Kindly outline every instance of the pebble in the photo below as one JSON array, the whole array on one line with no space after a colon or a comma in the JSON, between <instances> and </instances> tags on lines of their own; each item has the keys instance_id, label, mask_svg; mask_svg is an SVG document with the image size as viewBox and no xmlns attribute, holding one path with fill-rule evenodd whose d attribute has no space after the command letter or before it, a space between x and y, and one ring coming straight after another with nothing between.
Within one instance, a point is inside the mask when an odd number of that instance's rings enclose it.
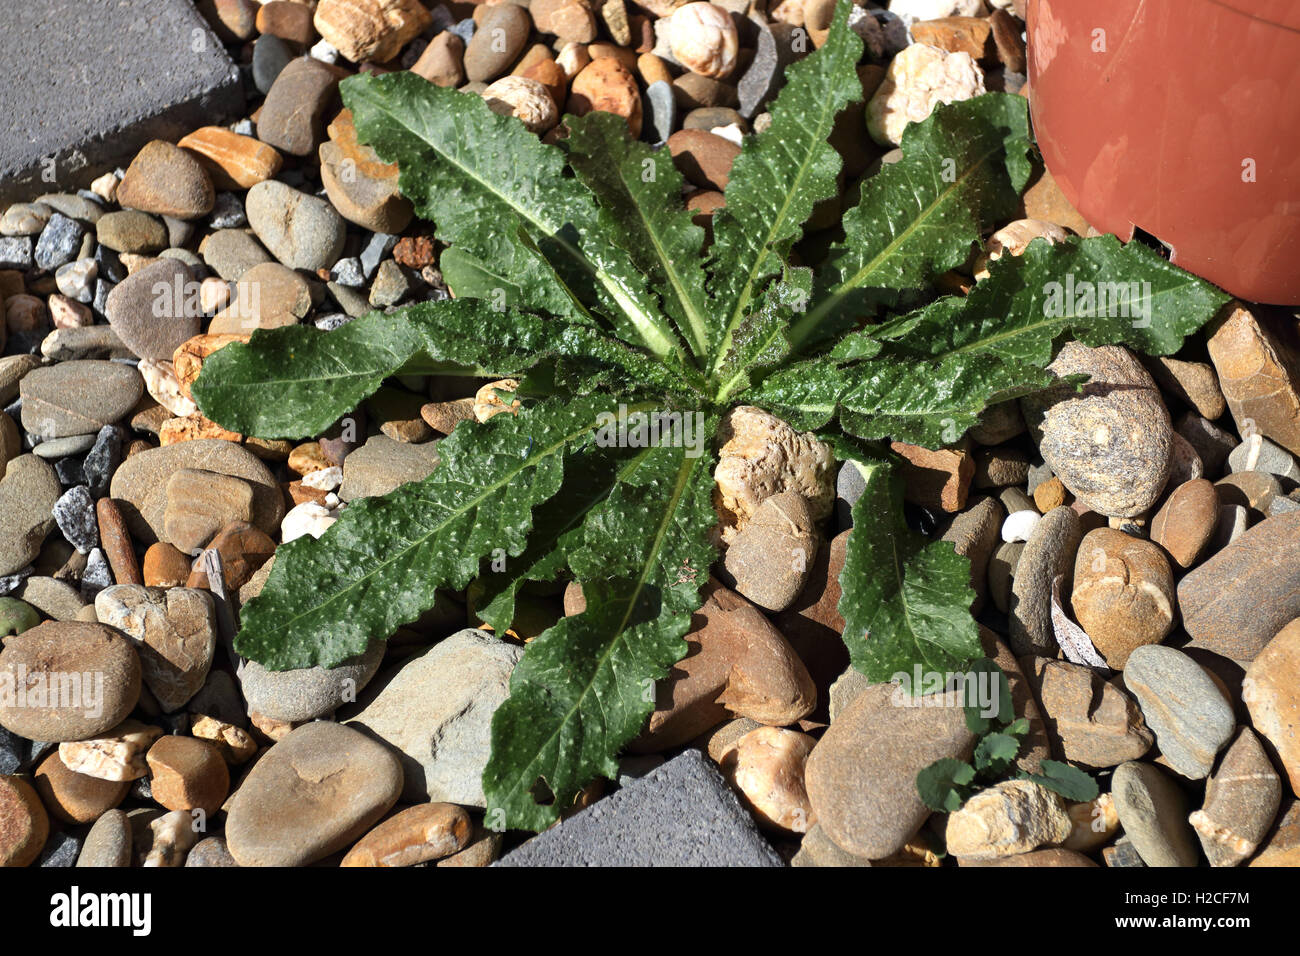
<instances>
[{"instance_id":1,"label":"pebble","mask_svg":"<svg viewBox=\"0 0 1300 956\"><path fill-rule=\"evenodd\" d=\"M1147 723L1155 733L1157 745L1170 766L1185 777L1195 780L1205 778L1213 768L1216 755L1231 738L1236 727L1232 706L1210 675L1191 657L1179 650L1161 645L1147 645L1135 649L1129 657L1123 676L1125 685L1138 700Z\"/></svg>"},{"instance_id":2,"label":"pebble","mask_svg":"<svg viewBox=\"0 0 1300 956\"><path fill-rule=\"evenodd\" d=\"M292 156L305 157L313 155L324 138L324 117L337 98L339 75L336 70L314 58L300 57L289 63L277 76L261 107L257 125L258 137L263 143ZM267 177L260 185L275 181Z\"/></svg>"},{"instance_id":3,"label":"pebble","mask_svg":"<svg viewBox=\"0 0 1300 956\"><path fill-rule=\"evenodd\" d=\"M2 597L0 601L0 638L21 633L39 624L41 619L35 608L20 599L12 597ZM10 772L7 770L0 770L0 772Z\"/></svg>"},{"instance_id":4,"label":"pebble","mask_svg":"<svg viewBox=\"0 0 1300 956\"><path fill-rule=\"evenodd\" d=\"M644 119L648 121L650 134L647 138L654 144L664 143L673 133L677 124L677 109L672 87L670 83L660 80L650 84L646 90L645 97L646 115Z\"/></svg>"},{"instance_id":5,"label":"pebble","mask_svg":"<svg viewBox=\"0 0 1300 956\"><path fill-rule=\"evenodd\" d=\"M32 261L38 269L51 272L63 265L76 259L86 232L85 226L73 219L57 212L52 215L35 244Z\"/></svg>"},{"instance_id":6,"label":"pebble","mask_svg":"<svg viewBox=\"0 0 1300 956\"><path fill-rule=\"evenodd\" d=\"M806 762L817 741L807 734L779 727L760 726L750 731L736 741L723 763L724 773L741 794L760 826L786 833L805 833L815 818L804 782Z\"/></svg>"},{"instance_id":7,"label":"pebble","mask_svg":"<svg viewBox=\"0 0 1300 956\"><path fill-rule=\"evenodd\" d=\"M136 585L115 585L102 591L95 597L95 610L99 621L123 632L138 650L144 682L165 712L177 711L202 687L212 662L216 644L216 620L212 597L204 591L188 588L159 589Z\"/></svg>"},{"instance_id":8,"label":"pebble","mask_svg":"<svg viewBox=\"0 0 1300 956\"><path fill-rule=\"evenodd\" d=\"M168 246L168 237L166 228L161 221L146 213L135 210L121 210L103 215L96 226L96 240L101 244L117 252L134 253L158 252Z\"/></svg>"},{"instance_id":9,"label":"pebble","mask_svg":"<svg viewBox=\"0 0 1300 956\"><path fill-rule=\"evenodd\" d=\"M951 53L918 43L906 48L893 58L882 81L866 107L867 129L873 139L882 146L899 146L906 125L926 119L938 104L966 100L985 92L983 72L968 53Z\"/></svg>"},{"instance_id":10,"label":"pebble","mask_svg":"<svg viewBox=\"0 0 1300 956\"><path fill-rule=\"evenodd\" d=\"M999 539L999 530L1002 525L1005 512L998 499L983 496L955 517L940 539L954 543L956 553L967 558L970 563L970 582L976 596L971 608L973 614L978 615L983 608L988 596L987 573L989 562Z\"/></svg>"},{"instance_id":11,"label":"pebble","mask_svg":"<svg viewBox=\"0 0 1300 956\"><path fill-rule=\"evenodd\" d=\"M1164 771L1152 764L1130 762L1120 765L1113 774L1112 794L1121 825L1145 864L1154 867L1191 867L1197 864L1198 856L1192 830L1187 821L1186 797L1175 781Z\"/></svg>"},{"instance_id":12,"label":"pebble","mask_svg":"<svg viewBox=\"0 0 1300 956\"><path fill-rule=\"evenodd\" d=\"M177 145L197 155L208 171L216 188L224 190L238 189L243 190L275 176L282 168L283 158L275 148L249 136L244 136L223 127L209 126L198 129L181 139ZM254 49L263 43L261 38Z\"/></svg>"},{"instance_id":13,"label":"pebble","mask_svg":"<svg viewBox=\"0 0 1300 956\"><path fill-rule=\"evenodd\" d=\"M39 359L31 355L14 355L0 358L0 402L6 405L18 396L21 378L40 365Z\"/></svg>"},{"instance_id":14,"label":"pebble","mask_svg":"<svg viewBox=\"0 0 1300 956\"><path fill-rule=\"evenodd\" d=\"M406 44L432 24L431 12L418 0L320 0L314 15L314 24L321 37L334 47L346 58L355 63L366 61L385 62L394 58Z\"/></svg>"},{"instance_id":15,"label":"pebble","mask_svg":"<svg viewBox=\"0 0 1300 956\"><path fill-rule=\"evenodd\" d=\"M459 87L465 80L464 66L465 40L450 30L445 30L434 37L411 68L412 72L441 87Z\"/></svg>"},{"instance_id":16,"label":"pebble","mask_svg":"<svg viewBox=\"0 0 1300 956\"><path fill-rule=\"evenodd\" d=\"M1176 423L1176 432L1191 444L1202 461L1205 474L1210 475L1220 474L1228 456L1237 443L1236 437L1221 429L1212 422L1192 412L1187 412Z\"/></svg>"},{"instance_id":17,"label":"pebble","mask_svg":"<svg viewBox=\"0 0 1300 956\"><path fill-rule=\"evenodd\" d=\"M1281 782L1258 738L1249 728L1242 727L1231 745L1226 749L1213 774L1208 778L1203 806L1188 817L1212 866L1235 866L1252 855L1263 840L1277 815L1281 800Z\"/></svg>"},{"instance_id":18,"label":"pebble","mask_svg":"<svg viewBox=\"0 0 1300 956\"><path fill-rule=\"evenodd\" d=\"M186 854L196 841L197 835L193 814L185 810L174 810L149 821L149 837L144 847L145 855L141 865L146 868L182 866Z\"/></svg>"},{"instance_id":19,"label":"pebble","mask_svg":"<svg viewBox=\"0 0 1300 956\"><path fill-rule=\"evenodd\" d=\"M52 514L61 532L67 541L75 547L80 554L87 554L99 545L99 534L95 510L95 502L86 486L80 485L68 489L59 499L52 508Z\"/></svg>"},{"instance_id":20,"label":"pebble","mask_svg":"<svg viewBox=\"0 0 1300 956\"><path fill-rule=\"evenodd\" d=\"M125 782L110 781L82 774L68 768L56 752L43 759L34 772L33 783L47 810L56 820L72 825L90 823L118 805L127 795L129 785Z\"/></svg>"},{"instance_id":21,"label":"pebble","mask_svg":"<svg viewBox=\"0 0 1300 956\"><path fill-rule=\"evenodd\" d=\"M1289 781L1293 793L1300 794L1300 735L1296 732L1300 723L1300 622L1293 620L1273 637L1247 668L1243 689L1243 697L1256 731L1271 744Z\"/></svg>"},{"instance_id":22,"label":"pebble","mask_svg":"<svg viewBox=\"0 0 1300 956\"><path fill-rule=\"evenodd\" d=\"M1234 302L1231 309L1208 329L1207 345L1227 406L1243 437L1258 433L1295 454L1300 454L1300 385L1292 368L1284 357L1290 353L1269 326L1262 322L1239 302Z\"/></svg>"},{"instance_id":23,"label":"pebble","mask_svg":"<svg viewBox=\"0 0 1300 956\"><path fill-rule=\"evenodd\" d=\"M1039 847L1063 842L1072 831L1072 824L1059 795L1030 780L1008 780L975 794L957 811L948 816L945 833L947 851L962 860L988 860L1029 852Z\"/></svg>"},{"instance_id":24,"label":"pebble","mask_svg":"<svg viewBox=\"0 0 1300 956\"><path fill-rule=\"evenodd\" d=\"M11 868L26 867L37 859L49 836L49 818L36 792L26 778L10 775L0 775L0 867Z\"/></svg>"},{"instance_id":25,"label":"pebble","mask_svg":"<svg viewBox=\"0 0 1300 956\"><path fill-rule=\"evenodd\" d=\"M103 734L120 723L135 706L140 694L141 671L139 658L127 640L107 626L83 622L48 622L6 639L0 655L0 673L7 674L14 687L28 686L26 701L0 699L0 725L26 739L56 742L85 739ZM36 674L93 674L93 689L86 690L98 698L97 705L87 709L88 700L50 702L48 696L43 704L36 696L47 685L32 680Z\"/></svg>"},{"instance_id":26,"label":"pebble","mask_svg":"<svg viewBox=\"0 0 1300 956\"><path fill-rule=\"evenodd\" d=\"M209 815L215 813L225 801L230 789L229 771L218 747L211 743L194 737L164 736L149 749L146 758L149 770L152 799L169 810L200 810Z\"/></svg>"},{"instance_id":27,"label":"pebble","mask_svg":"<svg viewBox=\"0 0 1300 956\"><path fill-rule=\"evenodd\" d=\"M228 804L225 836L229 852L241 866L304 866L345 848L372 827L397 800L404 784L402 767L384 745L345 725L314 721L293 730L266 752L237 789Z\"/></svg>"},{"instance_id":28,"label":"pebble","mask_svg":"<svg viewBox=\"0 0 1300 956\"><path fill-rule=\"evenodd\" d=\"M738 406L730 411L722 423L718 438L722 443L714 473L716 485L715 503L722 521L722 538L726 544L747 524L764 499L782 491L797 491L808 500L815 522L821 522L829 516L835 500L835 464L829 448L810 433L799 433L776 417L753 406Z\"/></svg>"},{"instance_id":29,"label":"pebble","mask_svg":"<svg viewBox=\"0 0 1300 956\"><path fill-rule=\"evenodd\" d=\"M210 177L202 165L192 154L177 146L162 140L153 140L136 155L118 186L116 200L123 208L188 220L204 216L211 211L215 200L214 188Z\"/></svg>"},{"instance_id":30,"label":"pebble","mask_svg":"<svg viewBox=\"0 0 1300 956\"><path fill-rule=\"evenodd\" d=\"M235 477L251 483L254 490L254 526L272 532L279 524L284 512L282 493L273 475L258 458L238 444L220 439L199 439L147 450L132 455L122 462L112 478L110 493L122 510L132 536L145 546L165 537L166 488L171 475L181 468L199 469Z\"/></svg>"},{"instance_id":31,"label":"pebble","mask_svg":"<svg viewBox=\"0 0 1300 956\"><path fill-rule=\"evenodd\" d=\"M1085 767L1100 768L1111 767L1143 756L1151 747L1154 737L1146 725L1136 701L1122 690L1115 681L1105 680L1089 668L1066 661L1035 657L1026 675L1041 706L1047 730L1056 750L1068 760Z\"/></svg>"},{"instance_id":32,"label":"pebble","mask_svg":"<svg viewBox=\"0 0 1300 956\"><path fill-rule=\"evenodd\" d=\"M28 271L34 266L34 247L33 240L29 237L6 237L0 239L0 269Z\"/></svg>"},{"instance_id":33,"label":"pebble","mask_svg":"<svg viewBox=\"0 0 1300 956\"><path fill-rule=\"evenodd\" d=\"M1212 539L1218 522L1219 500L1214 485L1206 479L1195 479L1178 485L1168 496L1153 518L1151 524L1151 540L1161 547L1181 570L1188 570L1194 566Z\"/></svg>"},{"instance_id":34,"label":"pebble","mask_svg":"<svg viewBox=\"0 0 1300 956\"><path fill-rule=\"evenodd\" d=\"M1300 864L1300 801L1286 800L1283 805L1275 825L1264 841L1259 852L1246 864L1251 867L1293 867Z\"/></svg>"},{"instance_id":35,"label":"pebble","mask_svg":"<svg viewBox=\"0 0 1300 956\"><path fill-rule=\"evenodd\" d=\"M59 362L115 354L128 354L114 331L107 325L95 325L90 327L57 329L50 333L40 344L41 355L53 361Z\"/></svg>"},{"instance_id":36,"label":"pebble","mask_svg":"<svg viewBox=\"0 0 1300 956\"><path fill-rule=\"evenodd\" d=\"M208 328L208 335L234 334L245 335L256 329L268 329L297 324L311 309L313 304L311 288L301 274L276 262L268 262L253 266L241 275L232 301L214 316Z\"/></svg>"},{"instance_id":37,"label":"pebble","mask_svg":"<svg viewBox=\"0 0 1300 956\"><path fill-rule=\"evenodd\" d=\"M365 835L345 856L339 865L346 867L405 867L440 859L460 851L469 843L474 827L469 815L463 808L447 803L433 802L408 808L391 817Z\"/></svg>"},{"instance_id":38,"label":"pebble","mask_svg":"<svg viewBox=\"0 0 1300 956\"><path fill-rule=\"evenodd\" d=\"M79 360L64 362L31 370L20 382L20 396L22 400L22 423L25 430L46 440L74 435L97 433L105 426L124 418L143 395L143 382L137 371L129 365L106 361Z\"/></svg>"},{"instance_id":39,"label":"pebble","mask_svg":"<svg viewBox=\"0 0 1300 956\"><path fill-rule=\"evenodd\" d=\"M1082 537L1074 567L1074 580L1071 603L1078 621L1111 668L1122 670L1132 650L1139 646L1159 643L1169 634L1177 618L1173 578L1167 559L1157 545L1109 528L1098 528Z\"/></svg>"},{"instance_id":40,"label":"pebble","mask_svg":"<svg viewBox=\"0 0 1300 956\"><path fill-rule=\"evenodd\" d=\"M708 131L696 129L683 129L669 136L667 144L675 166L690 183L702 189L726 190L732 165L740 151L737 145Z\"/></svg>"},{"instance_id":41,"label":"pebble","mask_svg":"<svg viewBox=\"0 0 1300 956\"><path fill-rule=\"evenodd\" d=\"M185 867L238 867L239 865L230 854L224 838L217 836L205 838L194 845L186 856Z\"/></svg>"},{"instance_id":42,"label":"pebble","mask_svg":"<svg viewBox=\"0 0 1300 956\"><path fill-rule=\"evenodd\" d=\"M1227 463L1232 472L1263 472L1295 482L1300 480L1300 464L1292 454L1258 433L1254 433L1230 452Z\"/></svg>"},{"instance_id":43,"label":"pebble","mask_svg":"<svg viewBox=\"0 0 1300 956\"><path fill-rule=\"evenodd\" d=\"M1214 484L1221 503L1238 505L1247 509L1253 519L1259 519L1268 513L1273 501L1284 493L1278 478L1270 474L1256 471L1247 471L1230 474Z\"/></svg>"},{"instance_id":44,"label":"pebble","mask_svg":"<svg viewBox=\"0 0 1300 956\"><path fill-rule=\"evenodd\" d=\"M817 689L810 674L785 638L755 606L736 593L711 583L706 590L704 603L694 617L692 630L686 635L688 653L670 672L669 678L656 686L655 708L642 735L628 748L633 752L660 752L685 743L729 717L748 717L773 726L786 726L808 716L816 705Z\"/></svg>"},{"instance_id":45,"label":"pebble","mask_svg":"<svg viewBox=\"0 0 1300 956\"><path fill-rule=\"evenodd\" d=\"M0 234L7 237L39 235L53 214L53 210L49 206L39 203L17 203L10 205L0 217Z\"/></svg>"},{"instance_id":46,"label":"pebble","mask_svg":"<svg viewBox=\"0 0 1300 956\"><path fill-rule=\"evenodd\" d=\"M104 213L103 204L80 193L41 194L34 202L51 207L59 214L86 224L95 225Z\"/></svg>"},{"instance_id":47,"label":"pebble","mask_svg":"<svg viewBox=\"0 0 1300 956\"><path fill-rule=\"evenodd\" d=\"M342 255L346 233L344 221L327 201L298 191L282 183L272 180L257 185L249 190L247 198L247 215L254 232L270 252L286 266L311 272L331 267Z\"/></svg>"},{"instance_id":48,"label":"pebble","mask_svg":"<svg viewBox=\"0 0 1300 956\"><path fill-rule=\"evenodd\" d=\"M169 542L190 555L196 552L230 522L249 522L253 515L254 487L243 479L200 469L181 468L174 472L167 481L164 517L164 532Z\"/></svg>"},{"instance_id":49,"label":"pebble","mask_svg":"<svg viewBox=\"0 0 1300 956\"><path fill-rule=\"evenodd\" d=\"M11 575L29 565L36 557L46 536L56 525L51 511L61 495L62 490L53 468L39 457L28 454L19 456L9 461L0 482L0 575Z\"/></svg>"},{"instance_id":50,"label":"pebble","mask_svg":"<svg viewBox=\"0 0 1300 956\"><path fill-rule=\"evenodd\" d=\"M922 825L929 813L916 792L915 775L939 758L969 759L975 738L966 726L963 710L954 699L952 706L915 706L897 705L900 688L892 684L871 685L838 714L809 756L805 777L808 794L819 824L838 847L855 856L882 860L900 850Z\"/></svg>"},{"instance_id":51,"label":"pebble","mask_svg":"<svg viewBox=\"0 0 1300 956\"><path fill-rule=\"evenodd\" d=\"M250 710L275 719L298 723L324 717L345 704L354 702L376 673L383 659L386 641L380 640L372 643L363 655L349 659L335 668L314 667L271 672L254 661L245 661L238 670L240 687Z\"/></svg>"},{"instance_id":52,"label":"pebble","mask_svg":"<svg viewBox=\"0 0 1300 956\"><path fill-rule=\"evenodd\" d=\"M397 750L406 775L402 798L408 801L445 801L468 806L486 806L480 777L488 759L491 717L508 694L510 676L523 650L481 630L464 629L404 663L394 675L366 695L347 721Z\"/></svg>"},{"instance_id":53,"label":"pebble","mask_svg":"<svg viewBox=\"0 0 1300 956\"><path fill-rule=\"evenodd\" d=\"M247 272L256 266L274 261L253 235L241 229L215 230L200 243L199 250L205 264L227 282L237 281Z\"/></svg>"},{"instance_id":54,"label":"pebble","mask_svg":"<svg viewBox=\"0 0 1300 956\"><path fill-rule=\"evenodd\" d=\"M544 134L557 124L559 115L552 95L540 81L528 77L509 75L496 80L480 93L492 111L498 114L517 118L532 132L539 135ZM395 231L389 228L380 231Z\"/></svg>"},{"instance_id":55,"label":"pebble","mask_svg":"<svg viewBox=\"0 0 1300 956\"><path fill-rule=\"evenodd\" d=\"M1132 517L1154 506L1168 479L1173 435L1167 412L1154 381L1132 354L1118 345L1093 349L1070 341L1048 368L1059 377L1080 374L1091 376L1080 392L1064 384L1020 402L1045 460L1066 487L1085 506L1106 516Z\"/></svg>"},{"instance_id":56,"label":"pebble","mask_svg":"<svg viewBox=\"0 0 1300 956\"><path fill-rule=\"evenodd\" d=\"M222 561L224 587L228 593L239 590L274 555L275 545L270 536L248 523L236 522L226 526L205 548L217 551ZM191 570L185 586L189 588L208 589L209 583L207 573L197 566Z\"/></svg>"},{"instance_id":57,"label":"pebble","mask_svg":"<svg viewBox=\"0 0 1300 956\"><path fill-rule=\"evenodd\" d=\"M94 258L83 258L60 267L56 272L56 285L62 295L82 305L90 304L93 300L93 290L98 273L98 264ZM79 316L88 316L88 310L82 309L77 311ZM61 327L56 316L55 323L56 327ZM77 324L91 324L88 320ZM53 313L53 303L50 309Z\"/></svg>"},{"instance_id":58,"label":"pebble","mask_svg":"<svg viewBox=\"0 0 1300 956\"><path fill-rule=\"evenodd\" d=\"M485 12L472 37L468 39L463 59L465 74L470 82L489 82L506 72L522 53L533 25L525 8L509 3L495 4Z\"/></svg>"},{"instance_id":59,"label":"pebble","mask_svg":"<svg viewBox=\"0 0 1300 956\"><path fill-rule=\"evenodd\" d=\"M1300 551L1300 511L1269 518L1245 532L1185 576L1178 584L1177 594L1185 631L1193 638L1190 644L1238 661L1252 661L1277 632L1300 615L1300 564L1292 557Z\"/></svg>"},{"instance_id":60,"label":"pebble","mask_svg":"<svg viewBox=\"0 0 1300 956\"><path fill-rule=\"evenodd\" d=\"M387 494L403 484L421 480L431 474L439 461L436 443L415 444L396 441L383 434L371 436L365 444L348 455L343 464L343 482L338 495L344 501Z\"/></svg>"},{"instance_id":61,"label":"pebble","mask_svg":"<svg viewBox=\"0 0 1300 956\"><path fill-rule=\"evenodd\" d=\"M84 775L108 781L127 782L147 776L146 751L163 734L160 727L145 724L129 718L103 735L84 740L59 743L58 758L70 769Z\"/></svg>"},{"instance_id":62,"label":"pebble","mask_svg":"<svg viewBox=\"0 0 1300 956\"><path fill-rule=\"evenodd\" d=\"M1183 360L1161 355L1150 362L1149 367L1162 386L1192 407L1198 414L1211 421L1222 417L1226 410L1226 404L1213 366L1205 362Z\"/></svg>"},{"instance_id":63,"label":"pebble","mask_svg":"<svg viewBox=\"0 0 1300 956\"><path fill-rule=\"evenodd\" d=\"M790 606L802 591L808 580L820 542L807 500L796 492L784 492L765 499L745 528L733 538L725 557L725 567L732 588L767 611L778 612Z\"/></svg>"},{"instance_id":64,"label":"pebble","mask_svg":"<svg viewBox=\"0 0 1300 956\"><path fill-rule=\"evenodd\" d=\"M1020 542L1027 542L1043 517L1036 509L1021 509L1008 514L1002 525L1000 534L1003 542L1011 543Z\"/></svg>"},{"instance_id":65,"label":"pebble","mask_svg":"<svg viewBox=\"0 0 1300 956\"><path fill-rule=\"evenodd\" d=\"M675 59L689 71L706 76L719 78L728 76L735 69L739 47L739 37L735 26L726 10L716 4L705 2L691 2L678 7L671 16L668 27L669 46Z\"/></svg>"},{"instance_id":66,"label":"pebble","mask_svg":"<svg viewBox=\"0 0 1300 956\"><path fill-rule=\"evenodd\" d=\"M378 269L368 297L368 304L373 309L386 308L397 304L411 294L416 289L416 282L401 265L394 260L385 260Z\"/></svg>"},{"instance_id":67,"label":"pebble","mask_svg":"<svg viewBox=\"0 0 1300 956\"><path fill-rule=\"evenodd\" d=\"M42 575L33 575L25 580L15 593L20 598L38 609L48 618L59 621L80 620L79 616L86 603L82 598L77 588L66 580Z\"/></svg>"},{"instance_id":68,"label":"pebble","mask_svg":"<svg viewBox=\"0 0 1300 956\"><path fill-rule=\"evenodd\" d=\"M640 138L643 120L641 92L635 78L625 66L614 57L603 57L591 61L574 77L564 111L581 117L592 111L608 112L623 117L627 122L630 135L634 138ZM729 148L733 148L721 140Z\"/></svg>"},{"instance_id":69,"label":"pebble","mask_svg":"<svg viewBox=\"0 0 1300 956\"><path fill-rule=\"evenodd\" d=\"M130 866L132 858L132 835L129 820L125 812L118 809L110 809L95 821L86 836L76 862L76 867L99 868L124 868Z\"/></svg>"},{"instance_id":70,"label":"pebble","mask_svg":"<svg viewBox=\"0 0 1300 956\"><path fill-rule=\"evenodd\" d=\"M1076 513L1070 508L1061 507L1053 510L1036 524L1019 557L1015 570L1009 609L1009 636L1012 649L1019 655L1052 651L1056 646L1055 633L1051 618L1051 597L1053 582L1058 576L1064 576L1063 589L1069 586L1073 563L1082 535L1082 526Z\"/></svg>"}]
</instances>

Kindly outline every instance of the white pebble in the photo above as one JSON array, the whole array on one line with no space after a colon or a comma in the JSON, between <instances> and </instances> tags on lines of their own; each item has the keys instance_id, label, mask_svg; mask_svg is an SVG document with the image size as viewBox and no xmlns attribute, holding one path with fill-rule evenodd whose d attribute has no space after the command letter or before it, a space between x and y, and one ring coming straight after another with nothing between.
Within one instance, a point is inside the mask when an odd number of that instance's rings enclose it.
<instances>
[{"instance_id":1,"label":"white pebble","mask_svg":"<svg viewBox=\"0 0 1300 956\"><path fill-rule=\"evenodd\" d=\"M301 485L305 488L329 492L339 487L342 481L342 470L340 466L331 466L311 472L303 477Z\"/></svg>"},{"instance_id":2,"label":"white pebble","mask_svg":"<svg viewBox=\"0 0 1300 956\"><path fill-rule=\"evenodd\" d=\"M710 132L739 146L742 145L744 135L737 123L732 123L727 125L712 128Z\"/></svg>"},{"instance_id":3,"label":"white pebble","mask_svg":"<svg viewBox=\"0 0 1300 956\"><path fill-rule=\"evenodd\" d=\"M1027 509L1012 513L1004 521L1001 534L1004 542L1026 542L1042 516L1036 511Z\"/></svg>"},{"instance_id":4,"label":"white pebble","mask_svg":"<svg viewBox=\"0 0 1300 956\"><path fill-rule=\"evenodd\" d=\"M339 50L327 41L323 39L310 48L310 56L322 62L329 64L336 64L340 55Z\"/></svg>"},{"instance_id":5,"label":"white pebble","mask_svg":"<svg viewBox=\"0 0 1300 956\"><path fill-rule=\"evenodd\" d=\"M287 543L300 537L308 535L317 539L338 519L330 510L315 502L304 502L291 509L285 516L281 524L282 542Z\"/></svg>"}]
</instances>

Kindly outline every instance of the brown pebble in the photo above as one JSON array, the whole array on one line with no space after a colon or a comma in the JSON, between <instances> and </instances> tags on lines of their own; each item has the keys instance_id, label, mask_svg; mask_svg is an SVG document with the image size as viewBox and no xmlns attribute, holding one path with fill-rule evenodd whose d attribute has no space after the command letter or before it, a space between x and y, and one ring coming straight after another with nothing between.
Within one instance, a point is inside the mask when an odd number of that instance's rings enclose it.
<instances>
[{"instance_id":1,"label":"brown pebble","mask_svg":"<svg viewBox=\"0 0 1300 956\"><path fill-rule=\"evenodd\" d=\"M168 588L183 586L190 573L192 563L191 558L169 543L157 542L149 547L144 555L142 581L146 586Z\"/></svg>"},{"instance_id":2,"label":"brown pebble","mask_svg":"<svg viewBox=\"0 0 1300 956\"><path fill-rule=\"evenodd\" d=\"M231 522L206 545L206 549L216 549L222 560L223 578L227 594L236 591L275 553L275 543L270 537L256 527L246 522ZM209 587L208 574L196 567L188 576L185 587L205 589Z\"/></svg>"},{"instance_id":3,"label":"brown pebble","mask_svg":"<svg viewBox=\"0 0 1300 956\"><path fill-rule=\"evenodd\" d=\"M430 803L411 807L402 811L372 829L345 856L340 865L344 867L404 867L439 859L457 852L466 846L474 829L468 814L462 807L448 803Z\"/></svg>"},{"instance_id":4,"label":"brown pebble","mask_svg":"<svg viewBox=\"0 0 1300 956\"><path fill-rule=\"evenodd\" d=\"M18 776L0 775L0 868L19 868L27 866L37 858L49 835L49 819L37 793L28 781Z\"/></svg>"},{"instance_id":5,"label":"brown pebble","mask_svg":"<svg viewBox=\"0 0 1300 956\"><path fill-rule=\"evenodd\" d=\"M415 270L419 270L434 263L435 259L433 241L431 237L421 235L404 237L398 241L393 250L393 257L399 264Z\"/></svg>"},{"instance_id":6,"label":"brown pebble","mask_svg":"<svg viewBox=\"0 0 1300 956\"><path fill-rule=\"evenodd\" d=\"M130 787L130 781L109 781L71 770L63 762L57 750L44 759L35 772L33 782L36 790L50 815L64 823L81 824L92 822L117 805L126 797Z\"/></svg>"},{"instance_id":7,"label":"brown pebble","mask_svg":"<svg viewBox=\"0 0 1300 956\"><path fill-rule=\"evenodd\" d=\"M169 810L201 810L209 814L214 813L226 799L230 788L229 769L217 746L205 740L179 736L164 736L149 749L146 759L151 773L151 791L154 800Z\"/></svg>"},{"instance_id":8,"label":"brown pebble","mask_svg":"<svg viewBox=\"0 0 1300 956\"><path fill-rule=\"evenodd\" d=\"M726 191L732 164L740 151L740 147L728 140L703 130L679 130L669 137L667 144L675 166L689 182L703 189Z\"/></svg>"},{"instance_id":9,"label":"brown pebble","mask_svg":"<svg viewBox=\"0 0 1300 956\"><path fill-rule=\"evenodd\" d=\"M110 566L115 584L145 584L126 523L116 502L107 496L96 501L96 513L101 543Z\"/></svg>"},{"instance_id":10,"label":"brown pebble","mask_svg":"<svg viewBox=\"0 0 1300 956\"><path fill-rule=\"evenodd\" d=\"M1054 476L1052 478L1039 484L1035 489L1033 493L1035 504L1039 511L1044 514L1055 508L1065 504L1066 492L1064 486L1058 477Z\"/></svg>"}]
</instances>

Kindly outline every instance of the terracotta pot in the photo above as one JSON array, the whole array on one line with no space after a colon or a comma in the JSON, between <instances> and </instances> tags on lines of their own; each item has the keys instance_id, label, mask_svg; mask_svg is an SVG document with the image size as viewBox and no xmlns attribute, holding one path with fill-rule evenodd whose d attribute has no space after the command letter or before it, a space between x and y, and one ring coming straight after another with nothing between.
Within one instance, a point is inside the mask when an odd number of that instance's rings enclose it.
<instances>
[{"instance_id":1,"label":"terracotta pot","mask_svg":"<svg viewBox=\"0 0 1300 956\"><path fill-rule=\"evenodd\" d=\"M1247 300L1300 305L1300 2L1281 0L1030 0L1027 18L1031 112L1044 159L1064 194L1097 229L1129 239L1137 226L1173 247L1173 261Z\"/></svg>"}]
</instances>

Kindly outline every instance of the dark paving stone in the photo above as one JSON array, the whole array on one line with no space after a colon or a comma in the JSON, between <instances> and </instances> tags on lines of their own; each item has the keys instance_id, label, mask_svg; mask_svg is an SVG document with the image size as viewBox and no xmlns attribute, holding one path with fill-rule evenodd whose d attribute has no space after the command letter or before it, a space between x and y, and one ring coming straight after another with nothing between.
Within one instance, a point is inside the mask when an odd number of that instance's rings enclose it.
<instances>
[{"instance_id":1,"label":"dark paving stone","mask_svg":"<svg viewBox=\"0 0 1300 956\"><path fill-rule=\"evenodd\" d=\"M0 139L0 205L46 193L73 191L114 166L123 166L152 138L175 140L198 127L241 113L244 99L237 71L221 44L189 0L22 0L4 5L4 22L0 34L0 62L8 64L3 101L7 134ZM42 177L54 159L52 180Z\"/></svg>"},{"instance_id":2,"label":"dark paving stone","mask_svg":"<svg viewBox=\"0 0 1300 956\"><path fill-rule=\"evenodd\" d=\"M533 838L498 862L497 866L743 866L776 867L784 865L712 763L700 751L690 750L557 826Z\"/></svg>"}]
</instances>

